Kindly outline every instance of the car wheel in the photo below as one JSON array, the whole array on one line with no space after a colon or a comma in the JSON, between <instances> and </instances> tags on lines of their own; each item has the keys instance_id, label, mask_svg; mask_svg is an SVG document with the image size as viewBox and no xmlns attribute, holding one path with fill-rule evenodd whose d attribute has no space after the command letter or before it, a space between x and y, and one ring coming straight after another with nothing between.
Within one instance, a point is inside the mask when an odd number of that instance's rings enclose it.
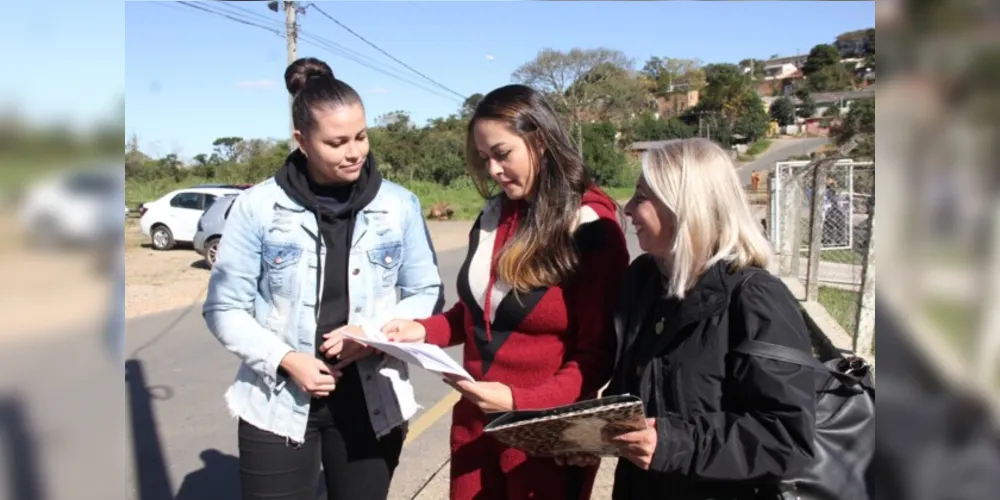
<instances>
[{"instance_id":1,"label":"car wheel","mask_svg":"<svg viewBox=\"0 0 1000 500\"><path fill-rule=\"evenodd\" d=\"M167 226L160 224L162 225L157 225L152 228L151 237L151 242L154 249L163 251L171 249L175 243L171 232Z\"/></svg>"},{"instance_id":2,"label":"car wheel","mask_svg":"<svg viewBox=\"0 0 1000 500\"><path fill-rule=\"evenodd\" d=\"M220 240L220 238L216 237L206 242L204 250L205 260L210 268L213 267L217 259L218 252Z\"/></svg>"}]
</instances>

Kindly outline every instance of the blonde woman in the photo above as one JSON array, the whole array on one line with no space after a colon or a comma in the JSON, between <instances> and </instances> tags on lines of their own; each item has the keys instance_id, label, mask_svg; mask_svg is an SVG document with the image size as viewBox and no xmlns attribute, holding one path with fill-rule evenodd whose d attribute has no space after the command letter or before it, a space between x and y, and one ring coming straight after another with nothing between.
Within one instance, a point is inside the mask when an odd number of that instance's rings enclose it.
<instances>
[{"instance_id":1,"label":"blonde woman","mask_svg":"<svg viewBox=\"0 0 1000 500\"><path fill-rule=\"evenodd\" d=\"M732 352L742 339L749 338L811 352L809 336L794 299L781 282L765 271L770 249L753 219L730 158L722 148L707 139L687 139L670 142L646 154L635 192L625 208L646 254L636 259L627 271L622 299L615 318L619 343L613 380L606 394L635 394L646 402L648 429L610 438L622 453L615 476L614 499L669 498L673 500L779 498L779 480L810 463L815 421L814 375L808 369L789 363ZM575 457L570 463L589 462L585 457Z\"/></svg>"}]
</instances>

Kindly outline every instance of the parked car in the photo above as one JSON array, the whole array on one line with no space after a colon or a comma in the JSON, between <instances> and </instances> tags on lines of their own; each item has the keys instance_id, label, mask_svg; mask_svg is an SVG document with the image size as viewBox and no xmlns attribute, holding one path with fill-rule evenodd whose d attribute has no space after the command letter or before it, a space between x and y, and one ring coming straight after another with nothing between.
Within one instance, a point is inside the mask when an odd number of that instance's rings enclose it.
<instances>
[{"instance_id":1,"label":"parked car","mask_svg":"<svg viewBox=\"0 0 1000 500\"><path fill-rule=\"evenodd\" d=\"M207 183L194 186L192 188L226 188L241 189L246 189L252 186L251 184L236 184L214 183Z\"/></svg>"},{"instance_id":2,"label":"parked car","mask_svg":"<svg viewBox=\"0 0 1000 500\"><path fill-rule=\"evenodd\" d=\"M199 220L193 242L194 249L204 257L209 267L213 266L216 260L224 226L237 195L226 195L213 203L203 214Z\"/></svg>"},{"instance_id":3,"label":"parked car","mask_svg":"<svg viewBox=\"0 0 1000 500\"><path fill-rule=\"evenodd\" d=\"M61 171L47 176L29 186L21 197L18 208L18 220L20 228L30 241L41 246L58 247L69 245L91 246L103 244L107 238L121 230L123 219L115 207L124 200L124 172L120 166L100 166Z\"/></svg>"},{"instance_id":4,"label":"parked car","mask_svg":"<svg viewBox=\"0 0 1000 500\"><path fill-rule=\"evenodd\" d=\"M143 203L140 209L140 227L143 235L150 237L153 248L157 250L170 250L177 242L193 243L199 220L204 212L218 199L227 195L240 193L243 189L230 187L210 187L208 188L189 188L176 190L152 202Z\"/></svg>"}]
</instances>

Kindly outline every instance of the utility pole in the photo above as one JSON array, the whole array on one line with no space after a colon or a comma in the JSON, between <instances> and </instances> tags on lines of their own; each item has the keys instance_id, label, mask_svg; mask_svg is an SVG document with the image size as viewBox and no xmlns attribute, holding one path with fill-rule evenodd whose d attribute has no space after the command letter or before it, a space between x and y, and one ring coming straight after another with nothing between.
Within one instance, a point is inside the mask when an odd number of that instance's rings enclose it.
<instances>
[{"instance_id":1,"label":"utility pole","mask_svg":"<svg viewBox=\"0 0 1000 500\"><path fill-rule=\"evenodd\" d=\"M289 65L297 59L297 38L296 7L295 2L291 1L284 1L283 3L286 19L286 37L287 61ZM294 123L291 119L291 112L295 96L289 95L289 105L290 133L289 144L290 150L294 150L297 146L294 137Z\"/></svg>"}]
</instances>

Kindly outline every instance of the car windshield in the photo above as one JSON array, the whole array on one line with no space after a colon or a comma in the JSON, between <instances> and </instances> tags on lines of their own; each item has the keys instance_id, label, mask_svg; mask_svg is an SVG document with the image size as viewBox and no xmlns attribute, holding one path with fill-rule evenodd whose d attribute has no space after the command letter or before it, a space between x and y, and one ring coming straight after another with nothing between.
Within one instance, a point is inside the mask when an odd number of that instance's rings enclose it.
<instances>
[{"instance_id":1,"label":"car windshield","mask_svg":"<svg viewBox=\"0 0 1000 500\"><path fill-rule=\"evenodd\" d=\"M73 193L98 196L109 195L115 192L119 184L118 179L111 175L93 172L81 172L70 175L66 180L66 184L69 191Z\"/></svg>"}]
</instances>

